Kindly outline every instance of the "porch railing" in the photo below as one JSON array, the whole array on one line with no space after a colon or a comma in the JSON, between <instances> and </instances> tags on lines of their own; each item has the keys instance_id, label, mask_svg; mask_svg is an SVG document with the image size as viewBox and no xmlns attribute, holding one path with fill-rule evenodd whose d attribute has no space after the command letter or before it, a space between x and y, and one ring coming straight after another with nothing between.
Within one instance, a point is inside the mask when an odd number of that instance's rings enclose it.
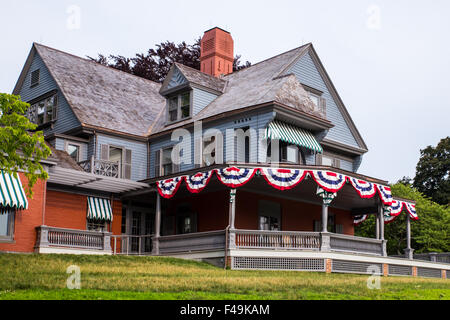
<instances>
[{"instance_id":1,"label":"porch railing","mask_svg":"<svg viewBox=\"0 0 450 320\"><path fill-rule=\"evenodd\" d=\"M94 159L92 156L91 159L86 161L79 162L79 164L83 169L84 171L98 175L103 176L116 178L120 178L121 174L120 167L120 162L116 162L103 160Z\"/></svg>"},{"instance_id":2,"label":"porch railing","mask_svg":"<svg viewBox=\"0 0 450 320\"><path fill-rule=\"evenodd\" d=\"M111 250L110 240L111 234L107 232L98 232L81 230L67 229L44 226L37 227L37 242L36 247L41 248L63 248L84 249L105 251L109 253Z\"/></svg>"},{"instance_id":3,"label":"porch railing","mask_svg":"<svg viewBox=\"0 0 450 320\"><path fill-rule=\"evenodd\" d=\"M220 231L204 232L187 234L167 236L162 236L158 238L159 242L159 248L160 254L182 253L184 252L189 253L199 251L204 251L225 250L225 230Z\"/></svg>"},{"instance_id":4,"label":"porch railing","mask_svg":"<svg viewBox=\"0 0 450 320\"><path fill-rule=\"evenodd\" d=\"M271 249L292 249L299 250L297 249L320 250L321 246L321 242L320 233L316 232L299 232L277 231L265 231L243 230L230 230L230 248L248 248Z\"/></svg>"},{"instance_id":5,"label":"porch railing","mask_svg":"<svg viewBox=\"0 0 450 320\"><path fill-rule=\"evenodd\" d=\"M360 253L375 255L384 255L385 249L385 245L386 241L377 239L367 238L340 234L330 233L326 233L329 238L329 246L332 251L338 251Z\"/></svg>"},{"instance_id":6,"label":"porch railing","mask_svg":"<svg viewBox=\"0 0 450 320\"><path fill-rule=\"evenodd\" d=\"M153 239L154 235L111 235L112 241L112 249L113 255L151 255L153 250Z\"/></svg>"}]
</instances>

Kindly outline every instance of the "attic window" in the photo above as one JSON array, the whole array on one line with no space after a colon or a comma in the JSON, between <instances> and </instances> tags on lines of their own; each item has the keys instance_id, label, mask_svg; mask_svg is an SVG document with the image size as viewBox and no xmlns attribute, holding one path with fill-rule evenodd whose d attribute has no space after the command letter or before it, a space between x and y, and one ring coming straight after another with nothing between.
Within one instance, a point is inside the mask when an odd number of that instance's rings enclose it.
<instances>
[{"instance_id":1,"label":"attic window","mask_svg":"<svg viewBox=\"0 0 450 320\"><path fill-rule=\"evenodd\" d=\"M57 94L53 94L41 100L31 104L31 106L28 111L28 117L30 121L38 125L42 125L56 120L57 110L58 103Z\"/></svg>"},{"instance_id":2,"label":"attic window","mask_svg":"<svg viewBox=\"0 0 450 320\"><path fill-rule=\"evenodd\" d=\"M30 87L33 87L38 85L40 80L40 69L37 69L31 73L31 82Z\"/></svg>"},{"instance_id":3,"label":"attic window","mask_svg":"<svg viewBox=\"0 0 450 320\"><path fill-rule=\"evenodd\" d=\"M175 122L189 118L191 115L191 96L190 92L185 92L178 95L172 96L168 98L168 114L167 119L169 123Z\"/></svg>"}]
</instances>

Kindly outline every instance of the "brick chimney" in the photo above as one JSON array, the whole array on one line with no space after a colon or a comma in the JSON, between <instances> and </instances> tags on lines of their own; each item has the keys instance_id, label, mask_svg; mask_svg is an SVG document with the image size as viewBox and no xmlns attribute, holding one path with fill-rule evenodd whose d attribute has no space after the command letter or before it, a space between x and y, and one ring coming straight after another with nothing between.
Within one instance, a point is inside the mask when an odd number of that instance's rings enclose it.
<instances>
[{"instance_id":1,"label":"brick chimney","mask_svg":"<svg viewBox=\"0 0 450 320\"><path fill-rule=\"evenodd\" d=\"M216 27L205 32L201 42L201 55L200 59L201 63L201 71L208 74L218 77L222 75L233 73L234 50L234 42L230 33L222 29Z\"/></svg>"}]
</instances>

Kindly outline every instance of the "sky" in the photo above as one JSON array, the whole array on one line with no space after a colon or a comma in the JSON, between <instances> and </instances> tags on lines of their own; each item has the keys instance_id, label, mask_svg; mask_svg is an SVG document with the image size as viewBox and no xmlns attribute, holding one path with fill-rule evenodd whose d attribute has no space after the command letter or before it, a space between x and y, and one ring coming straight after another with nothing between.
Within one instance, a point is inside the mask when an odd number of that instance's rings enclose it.
<instances>
[{"instance_id":1,"label":"sky","mask_svg":"<svg viewBox=\"0 0 450 320\"><path fill-rule=\"evenodd\" d=\"M33 43L36 42L80 56L95 56L99 53L132 56L136 53L143 53L165 40L192 43L208 29L217 26L230 31L235 43L235 53L242 55L242 60L255 63L307 43L312 42L338 92L369 149L363 160L359 173L393 182L405 176L414 177L421 150L430 145L436 146L442 138L449 136L450 102L450 43L448 35L450 28L450 1L378 1L295 1L291 0L225 1L147 1L129 0L125 1L103 0L80 1L20 0L22 1L0 1L0 92L11 93Z\"/></svg>"}]
</instances>

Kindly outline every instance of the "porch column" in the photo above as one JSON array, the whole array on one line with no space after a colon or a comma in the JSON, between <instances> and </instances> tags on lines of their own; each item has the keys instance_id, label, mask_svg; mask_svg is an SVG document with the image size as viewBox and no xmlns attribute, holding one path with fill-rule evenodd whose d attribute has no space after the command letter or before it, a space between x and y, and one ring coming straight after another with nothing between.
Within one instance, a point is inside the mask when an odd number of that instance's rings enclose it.
<instances>
[{"instance_id":1,"label":"porch column","mask_svg":"<svg viewBox=\"0 0 450 320\"><path fill-rule=\"evenodd\" d=\"M236 193L237 193L236 189L231 189L230 192L230 196L229 215L229 221L230 229L233 230L235 229L235 203Z\"/></svg>"},{"instance_id":2,"label":"porch column","mask_svg":"<svg viewBox=\"0 0 450 320\"><path fill-rule=\"evenodd\" d=\"M322 203L322 232L328 232L327 224L328 222L328 205L327 205L324 203Z\"/></svg>"},{"instance_id":3,"label":"porch column","mask_svg":"<svg viewBox=\"0 0 450 320\"><path fill-rule=\"evenodd\" d=\"M413 254L414 250L411 247L411 221L410 216L408 212L406 212L406 229L407 245L405 251L405 255L407 259L413 259Z\"/></svg>"},{"instance_id":4,"label":"porch column","mask_svg":"<svg viewBox=\"0 0 450 320\"><path fill-rule=\"evenodd\" d=\"M377 211L376 218L376 239L380 239L380 227L379 218L379 214Z\"/></svg>"},{"instance_id":5,"label":"porch column","mask_svg":"<svg viewBox=\"0 0 450 320\"><path fill-rule=\"evenodd\" d=\"M382 242L382 246L381 251L382 256L387 256L386 239L385 241L384 232L384 225L385 227L384 218L384 206L383 204L379 204L378 216L379 232L379 238Z\"/></svg>"},{"instance_id":6,"label":"porch column","mask_svg":"<svg viewBox=\"0 0 450 320\"><path fill-rule=\"evenodd\" d=\"M156 255L160 255L159 244L160 231L161 219L161 196L157 192L156 199L155 222L155 233L153 239L153 250L152 254Z\"/></svg>"}]
</instances>

